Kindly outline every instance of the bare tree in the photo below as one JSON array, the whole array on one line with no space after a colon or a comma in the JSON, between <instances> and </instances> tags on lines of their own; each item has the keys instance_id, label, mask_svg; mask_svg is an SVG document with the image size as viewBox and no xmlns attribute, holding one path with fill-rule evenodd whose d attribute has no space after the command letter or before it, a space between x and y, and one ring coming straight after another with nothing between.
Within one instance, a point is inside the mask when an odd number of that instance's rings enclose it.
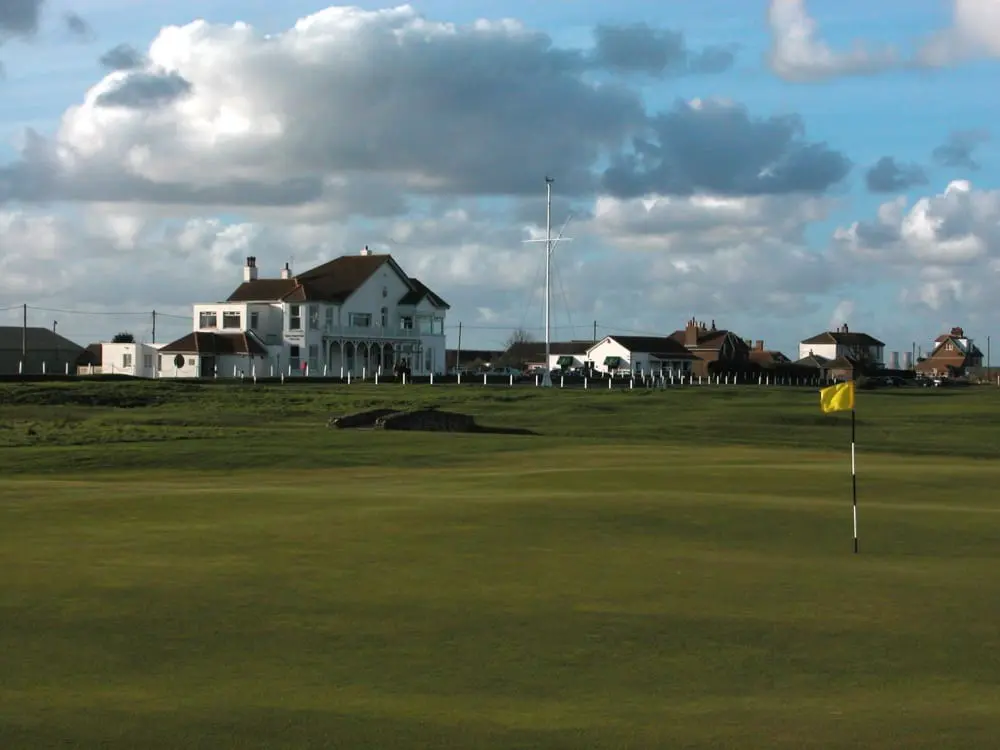
<instances>
[{"instance_id":1,"label":"bare tree","mask_svg":"<svg viewBox=\"0 0 1000 750\"><path fill-rule=\"evenodd\" d=\"M522 328L517 328L510 334L505 343L505 349L509 349L515 345L533 342L534 340L533 336L526 330Z\"/></svg>"}]
</instances>

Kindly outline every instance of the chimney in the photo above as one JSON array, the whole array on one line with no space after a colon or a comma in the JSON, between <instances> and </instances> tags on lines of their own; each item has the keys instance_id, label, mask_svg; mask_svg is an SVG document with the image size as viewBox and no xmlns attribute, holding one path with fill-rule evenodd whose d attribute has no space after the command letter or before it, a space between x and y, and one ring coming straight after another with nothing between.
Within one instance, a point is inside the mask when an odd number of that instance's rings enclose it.
<instances>
[{"instance_id":1,"label":"chimney","mask_svg":"<svg viewBox=\"0 0 1000 750\"><path fill-rule=\"evenodd\" d=\"M258 270L256 264L256 256L248 256L245 263L243 276L244 282L256 281L258 277Z\"/></svg>"},{"instance_id":2,"label":"chimney","mask_svg":"<svg viewBox=\"0 0 1000 750\"><path fill-rule=\"evenodd\" d=\"M281 271L281 279L287 279L291 278L291 272L290 265L287 261Z\"/></svg>"},{"instance_id":3,"label":"chimney","mask_svg":"<svg viewBox=\"0 0 1000 750\"><path fill-rule=\"evenodd\" d=\"M368 246L366 244L362 250L361 250L360 254L363 256L367 256L371 254Z\"/></svg>"},{"instance_id":4,"label":"chimney","mask_svg":"<svg viewBox=\"0 0 1000 750\"><path fill-rule=\"evenodd\" d=\"M848 325L845 323L844 323L842 328L842 332L844 333L848 333L849 332Z\"/></svg>"},{"instance_id":5,"label":"chimney","mask_svg":"<svg viewBox=\"0 0 1000 750\"><path fill-rule=\"evenodd\" d=\"M714 318L711 322L711 329L712 331L716 331L717 330L715 321Z\"/></svg>"},{"instance_id":6,"label":"chimney","mask_svg":"<svg viewBox=\"0 0 1000 750\"><path fill-rule=\"evenodd\" d=\"M698 336L699 328L698 324L694 318L688 321L685 331L684 344L687 347L692 347L698 345Z\"/></svg>"},{"instance_id":7,"label":"chimney","mask_svg":"<svg viewBox=\"0 0 1000 750\"><path fill-rule=\"evenodd\" d=\"M764 349L764 341L762 340L756 340L754 344L754 349L757 351L763 351Z\"/></svg>"}]
</instances>

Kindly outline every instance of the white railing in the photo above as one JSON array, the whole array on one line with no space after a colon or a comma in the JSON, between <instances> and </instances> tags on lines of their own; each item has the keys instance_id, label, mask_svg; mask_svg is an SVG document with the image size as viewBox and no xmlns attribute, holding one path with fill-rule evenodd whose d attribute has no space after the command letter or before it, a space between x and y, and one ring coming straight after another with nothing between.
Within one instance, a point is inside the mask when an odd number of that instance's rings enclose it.
<instances>
[{"instance_id":1,"label":"white railing","mask_svg":"<svg viewBox=\"0 0 1000 750\"><path fill-rule=\"evenodd\" d=\"M365 326L335 325L329 326L325 325L320 328L324 336L339 337L383 339L416 338L422 335L443 335L443 331L434 334L431 330L421 331L413 327L391 326Z\"/></svg>"}]
</instances>

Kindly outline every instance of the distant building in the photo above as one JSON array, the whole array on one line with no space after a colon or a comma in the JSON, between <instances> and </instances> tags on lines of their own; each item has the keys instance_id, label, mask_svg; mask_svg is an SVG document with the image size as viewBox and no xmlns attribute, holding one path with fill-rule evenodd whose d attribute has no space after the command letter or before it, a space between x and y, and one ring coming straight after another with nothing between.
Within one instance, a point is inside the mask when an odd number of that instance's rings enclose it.
<instances>
[{"instance_id":1,"label":"distant building","mask_svg":"<svg viewBox=\"0 0 1000 750\"><path fill-rule=\"evenodd\" d=\"M822 333L802 341L799 346L799 361L803 360L811 356L815 356L827 361L844 360L841 364L851 363L852 369L859 365L866 367L881 368L884 364L884 343L866 333L849 331L846 323L840 329Z\"/></svg>"},{"instance_id":2,"label":"distant building","mask_svg":"<svg viewBox=\"0 0 1000 750\"><path fill-rule=\"evenodd\" d=\"M691 318L684 329L674 331L669 337L686 348L695 358L690 366L693 375L702 376L717 372L734 371L745 371L750 361L750 348L747 342L732 331L717 328L714 320L709 324Z\"/></svg>"},{"instance_id":3,"label":"distant building","mask_svg":"<svg viewBox=\"0 0 1000 750\"><path fill-rule=\"evenodd\" d=\"M973 341L966 336L963 328L954 326L949 333L936 337L931 355L916 364L915 370L919 373L927 376L959 377L968 376L970 368L983 367L983 354Z\"/></svg>"},{"instance_id":4,"label":"distant building","mask_svg":"<svg viewBox=\"0 0 1000 750\"><path fill-rule=\"evenodd\" d=\"M44 372L52 374L76 373L77 363L84 351L82 346L44 327L0 326L0 375L23 374L40 374ZM22 355L22 347L25 343L25 351Z\"/></svg>"}]
</instances>

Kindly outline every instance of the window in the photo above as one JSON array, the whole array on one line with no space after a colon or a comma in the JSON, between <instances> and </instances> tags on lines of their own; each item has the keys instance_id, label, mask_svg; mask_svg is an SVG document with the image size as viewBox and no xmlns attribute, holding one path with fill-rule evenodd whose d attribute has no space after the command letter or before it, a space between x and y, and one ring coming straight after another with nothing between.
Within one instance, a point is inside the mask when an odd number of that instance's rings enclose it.
<instances>
[{"instance_id":1,"label":"window","mask_svg":"<svg viewBox=\"0 0 1000 750\"><path fill-rule=\"evenodd\" d=\"M300 305L289 305L289 324L288 326L289 330L301 330L302 327Z\"/></svg>"},{"instance_id":2,"label":"window","mask_svg":"<svg viewBox=\"0 0 1000 750\"><path fill-rule=\"evenodd\" d=\"M309 369L314 372L318 370L319 364L319 346L315 344L311 344L309 347Z\"/></svg>"},{"instance_id":3,"label":"window","mask_svg":"<svg viewBox=\"0 0 1000 750\"><path fill-rule=\"evenodd\" d=\"M945 346L945 350L950 352L954 350L954 346L952 342L948 342Z\"/></svg>"},{"instance_id":4,"label":"window","mask_svg":"<svg viewBox=\"0 0 1000 750\"><path fill-rule=\"evenodd\" d=\"M250 328L255 330L259 328L259 312L250 312Z\"/></svg>"},{"instance_id":5,"label":"window","mask_svg":"<svg viewBox=\"0 0 1000 750\"><path fill-rule=\"evenodd\" d=\"M289 349L289 363L292 371L298 370L300 367L300 347L296 345L292 345Z\"/></svg>"},{"instance_id":6,"label":"window","mask_svg":"<svg viewBox=\"0 0 1000 750\"><path fill-rule=\"evenodd\" d=\"M161 354L162 355L158 355L158 370L162 371L163 369L163 355Z\"/></svg>"},{"instance_id":7,"label":"window","mask_svg":"<svg viewBox=\"0 0 1000 750\"><path fill-rule=\"evenodd\" d=\"M413 330L413 318L410 316L405 316L400 318L401 325L402 330Z\"/></svg>"},{"instance_id":8,"label":"window","mask_svg":"<svg viewBox=\"0 0 1000 750\"><path fill-rule=\"evenodd\" d=\"M320 319L319 306L317 305L309 305L309 326L310 330L318 330L319 328Z\"/></svg>"},{"instance_id":9,"label":"window","mask_svg":"<svg viewBox=\"0 0 1000 750\"><path fill-rule=\"evenodd\" d=\"M238 312L229 312L223 311L223 329L239 329L241 326L241 314Z\"/></svg>"},{"instance_id":10,"label":"window","mask_svg":"<svg viewBox=\"0 0 1000 750\"><path fill-rule=\"evenodd\" d=\"M189 358L187 361L188 366L192 367L196 365L196 361L195 358Z\"/></svg>"},{"instance_id":11,"label":"window","mask_svg":"<svg viewBox=\"0 0 1000 750\"><path fill-rule=\"evenodd\" d=\"M381 307L381 321L380 325L384 328L388 326L388 307Z\"/></svg>"},{"instance_id":12,"label":"window","mask_svg":"<svg viewBox=\"0 0 1000 750\"><path fill-rule=\"evenodd\" d=\"M370 313L350 313L350 325L354 327L371 327L371 319L372 317Z\"/></svg>"},{"instance_id":13,"label":"window","mask_svg":"<svg viewBox=\"0 0 1000 750\"><path fill-rule=\"evenodd\" d=\"M152 369L153 365L153 355L151 354L144 355L144 360L143 367L148 370L148 369Z\"/></svg>"},{"instance_id":14,"label":"window","mask_svg":"<svg viewBox=\"0 0 1000 750\"><path fill-rule=\"evenodd\" d=\"M122 368L130 368L132 365L132 353L124 353L122 356Z\"/></svg>"},{"instance_id":15,"label":"window","mask_svg":"<svg viewBox=\"0 0 1000 750\"><path fill-rule=\"evenodd\" d=\"M327 306L325 309L325 326L327 330L332 330L334 326L334 308L331 306Z\"/></svg>"},{"instance_id":16,"label":"window","mask_svg":"<svg viewBox=\"0 0 1000 750\"><path fill-rule=\"evenodd\" d=\"M206 328L217 328L218 322L217 313L214 311L202 311L199 315L199 328L205 329Z\"/></svg>"}]
</instances>

